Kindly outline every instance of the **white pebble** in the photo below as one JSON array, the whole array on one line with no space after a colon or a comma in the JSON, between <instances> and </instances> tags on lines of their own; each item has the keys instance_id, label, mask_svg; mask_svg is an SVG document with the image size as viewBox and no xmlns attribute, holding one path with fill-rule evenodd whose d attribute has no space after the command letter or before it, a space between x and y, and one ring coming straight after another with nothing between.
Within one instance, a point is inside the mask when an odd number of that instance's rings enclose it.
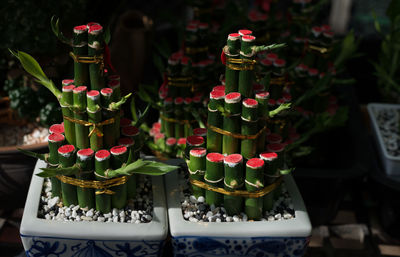
<instances>
[{"instance_id":1,"label":"white pebble","mask_svg":"<svg viewBox=\"0 0 400 257\"><path fill-rule=\"evenodd\" d=\"M118 210L115 208L113 208L112 212L112 216L118 216Z\"/></svg>"},{"instance_id":2,"label":"white pebble","mask_svg":"<svg viewBox=\"0 0 400 257\"><path fill-rule=\"evenodd\" d=\"M97 221L98 220L100 222L104 222L105 221L105 217L98 217Z\"/></svg>"},{"instance_id":3,"label":"white pebble","mask_svg":"<svg viewBox=\"0 0 400 257\"><path fill-rule=\"evenodd\" d=\"M72 210L75 211L76 211L80 208L79 205L77 205L73 207Z\"/></svg>"},{"instance_id":4,"label":"white pebble","mask_svg":"<svg viewBox=\"0 0 400 257\"><path fill-rule=\"evenodd\" d=\"M121 217L120 220L121 223L125 222L125 217Z\"/></svg>"},{"instance_id":5,"label":"white pebble","mask_svg":"<svg viewBox=\"0 0 400 257\"><path fill-rule=\"evenodd\" d=\"M242 214L242 219L243 221L247 221L248 219L248 217L245 213L243 216Z\"/></svg>"},{"instance_id":6,"label":"white pebble","mask_svg":"<svg viewBox=\"0 0 400 257\"><path fill-rule=\"evenodd\" d=\"M280 220L282 217L283 216L279 213L274 216L274 217L276 220Z\"/></svg>"},{"instance_id":7,"label":"white pebble","mask_svg":"<svg viewBox=\"0 0 400 257\"><path fill-rule=\"evenodd\" d=\"M268 215L268 221L274 221L275 220L274 216L270 215L269 217Z\"/></svg>"},{"instance_id":8,"label":"white pebble","mask_svg":"<svg viewBox=\"0 0 400 257\"><path fill-rule=\"evenodd\" d=\"M197 202L202 203L204 203L205 199L203 196L199 196L197 200Z\"/></svg>"},{"instance_id":9,"label":"white pebble","mask_svg":"<svg viewBox=\"0 0 400 257\"><path fill-rule=\"evenodd\" d=\"M86 212L86 217L92 217L94 214L92 209Z\"/></svg>"},{"instance_id":10,"label":"white pebble","mask_svg":"<svg viewBox=\"0 0 400 257\"><path fill-rule=\"evenodd\" d=\"M291 219L292 217L292 215L290 213L286 213L283 215L284 219Z\"/></svg>"},{"instance_id":11,"label":"white pebble","mask_svg":"<svg viewBox=\"0 0 400 257\"><path fill-rule=\"evenodd\" d=\"M50 220L51 218L50 214L46 214L45 217L46 220Z\"/></svg>"},{"instance_id":12,"label":"white pebble","mask_svg":"<svg viewBox=\"0 0 400 257\"><path fill-rule=\"evenodd\" d=\"M141 223L140 220L136 220L135 223L136 224L140 224Z\"/></svg>"},{"instance_id":13,"label":"white pebble","mask_svg":"<svg viewBox=\"0 0 400 257\"><path fill-rule=\"evenodd\" d=\"M217 222L221 222L221 219L220 218L216 218L215 222L216 221Z\"/></svg>"},{"instance_id":14,"label":"white pebble","mask_svg":"<svg viewBox=\"0 0 400 257\"><path fill-rule=\"evenodd\" d=\"M189 220L191 222L198 222L198 219L194 217L190 217Z\"/></svg>"},{"instance_id":15,"label":"white pebble","mask_svg":"<svg viewBox=\"0 0 400 257\"><path fill-rule=\"evenodd\" d=\"M122 217L120 218L125 217L125 212L123 211L122 210L119 214L119 216Z\"/></svg>"},{"instance_id":16,"label":"white pebble","mask_svg":"<svg viewBox=\"0 0 400 257\"><path fill-rule=\"evenodd\" d=\"M77 221L81 221L81 217L79 216L77 216L75 220ZM82 220L84 216L85 217L84 215L82 218Z\"/></svg>"},{"instance_id":17,"label":"white pebble","mask_svg":"<svg viewBox=\"0 0 400 257\"><path fill-rule=\"evenodd\" d=\"M81 215L81 219L87 221L92 221L93 220L92 217L82 216Z\"/></svg>"},{"instance_id":18,"label":"white pebble","mask_svg":"<svg viewBox=\"0 0 400 257\"><path fill-rule=\"evenodd\" d=\"M214 204L211 204L210 206L210 210L212 211L216 210L214 209L216 208Z\"/></svg>"},{"instance_id":19,"label":"white pebble","mask_svg":"<svg viewBox=\"0 0 400 257\"><path fill-rule=\"evenodd\" d=\"M210 211L209 210L206 214L206 217L209 218L213 216L213 213Z\"/></svg>"},{"instance_id":20,"label":"white pebble","mask_svg":"<svg viewBox=\"0 0 400 257\"><path fill-rule=\"evenodd\" d=\"M110 219L112 215L110 214L112 213L106 213L105 215L104 213L104 217L108 219L109 217Z\"/></svg>"},{"instance_id":21,"label":"white pebble","mask_svg":"<svg viewBox=\"0 0 400 257\"><path fill-rule=\"evenodd\" d=\"M114 216L113 221L114 222L118 222L119 218L118 216Z\"/></svg>"},{"instance_id":22,"label":"white pebble","mask_svg":"<svg viewBox=\"0 0 400 257\"><path fill-rule=\"evenodd\" d=\"M77 216L77 214L76 210L74 210L73 209L72 214L71 216L74 218L78 217Z\"/></svg>"},{"instance_id":23,"label":"white pebble","mask_svg":"<svg viewBox=\"0 0 400 257\"><path fill-rule=\"evenodd\" d=\"M233 220L234 219L230 216L227 216L226 218L226 222L232 222Z\"/></svg>"},{"instance_id":24,"label":"white pebble","mask_svg":"<svg viewBox=\"0 0 400 257\"><path fill-rule=\"evenodd\" d=\"M195 196L193 195L191 195L190 198L190 202L195 203L193 204L197 203L197 200Z\"/></svg>"},{"instance_id":25,"label":"white pebble","mask_svg":"<svg viewBox=\"0 0 400 257\"><path fill-rule=\"evenodd\" d=\"M65 211L65 216L67 217L71 216L71 209L69 208L68 207Z\"/></svg>"},{"instance_id":26,"label":"white pebble","mask_svg":"<svg viewBox=\"0 0 400 257\"><path fill-rule=\"evenodd\" d=\"M233 216L233 221L236 222L240 221L239 217L236 215Z\"/></svg>"}]
</instances>

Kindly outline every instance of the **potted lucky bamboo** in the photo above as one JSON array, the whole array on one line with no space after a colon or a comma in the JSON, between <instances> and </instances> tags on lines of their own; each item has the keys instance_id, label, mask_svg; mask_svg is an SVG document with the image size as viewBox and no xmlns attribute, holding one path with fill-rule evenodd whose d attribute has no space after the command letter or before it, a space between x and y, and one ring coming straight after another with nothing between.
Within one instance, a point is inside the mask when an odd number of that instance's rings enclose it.
<instances>
[{"instance_id":1,"label":"potted lucky bamboo","mask_svg":"<svg viewBox=\"0 0 400 257\"><path fill-rule=\"evenodd\" d=\"M39 154L22 150L26 154L38 158L28 195L20 230L23 244L28 256L35 256L39 254L54 254L58 256L105 255L134 254L138 256L159 256L167 233L166 213L163 195L154 191L163 192L163 183L161 177L151 178L142 175L161 175L173 170L174 166L140 159L139 152L143 143L138 128L140 119L135 123L122 118L121 107L131 95L121 96L118 76L107 74L106 69L113 70L110 63L103 28L99 23L92 23L74 27L72 39L65 38L58 28L58 20L52 22L53 30L58 38L72 47L70 54L74 61L74 79L63 80L61 90L46 76L36 61L28 53L11 51L14 56L18 58L25 70L33 76L55 96L59 102L63 112L63 124L55 124L51 127L48 142L49 154Z\"/></svg>"},{"instance_id":2,"label":"potted lucky bamboo","mask_svg":"<svg viewBox=\"0 0 400 257\"><path fill-rule=\"evenodd\" d=\"M289 137L290 123L285 121L290 104L288 98L272 108L269 102L269 78L260 80L268 87L254 86L255 68L259 68L256 59L258 53L280 48L284 45L255 46L255 38L250 30L243 30L229 34L221 59L225 67L225 86L212 88L208 105L207 132L205 136L188 136L185 154L187 168L183 162L181 172L168 173L166 180L169 220L175 256L267 256L271 255L290 256L300 256L304 254L311 231L311 226L300 195L292 178L289 174L292 169L286 165L286 150L295 141Z\"/></svg>"}]
</instances>

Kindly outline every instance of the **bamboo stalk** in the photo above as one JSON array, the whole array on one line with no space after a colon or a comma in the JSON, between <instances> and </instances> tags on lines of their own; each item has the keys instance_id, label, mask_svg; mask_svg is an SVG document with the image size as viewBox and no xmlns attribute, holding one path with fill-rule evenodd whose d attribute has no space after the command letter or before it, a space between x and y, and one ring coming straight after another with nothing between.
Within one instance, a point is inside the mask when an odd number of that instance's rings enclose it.
<instances>
[{"instance_id":1,"label":"bamboo stalk","mask_svg":"<svg viewBox=\"0 0 400 257\"><path fill-rule=\"evenodd\" d=\"M75 147L72 145L64 145L59 148L58 149L58 154L59 162L61 167L66 168L73 166L75 163ZM78 203L77 195L76 186L61 182L61 186L63 201L64 206L77 205Z\"/></svg>"},{"instance_id":2,"label":"bamboo stalk","mask_svg":"<svg viewBox=\"0 0 400 257\"><path fill-rule=\"evenodd\" d=\"M225 96L225 102L224 109L230 114L223 117L223 130L233 133L240 133L241 128L240 124L241 102L241 97L240 93L232 92ZM240 152L240 148L239 139L233 137L229 135L223 135L222 140L222 154L231 154Z\"/></svg>"},{"instance_id":3,"label":"bamboo stalk","mask_svg":"<svg viewBox=\"0 0 400 257\"><path fill-rule=\"evenodd\" d=\"M94 151L89 148L85 149L82 149L77 152L77 159L76 163L79 164L82 171L79 175L75 176L79 179L86 180L93 180L94 178L93 174L94 164L93 155L94 157ZM77 194L79 206L82 208L89 208L87 209L95 208L95 198L94 189L88 188L77 187Z\"/></svg>"},{"instance_id":4,"label":"bamboo stalk","mask_svg":"<svg viewBox=\"0 0 400 257\"><path fill-rule=\"evenodd\" d=\"M127 147L127 148L129 152L128 157L128 160L131 159L131 162L127 162L127 165L135 161L136 161L134 157L135 153L135 149L134 146L135 142L132 138L128 137L123 137L119 139L118 144ZM129 178L126 184L127 186L127 199L133 199L136 195L136 194L137 174L132 174ZM129 158L131 155L132 157L133 158Z\"/></svg>"},{"instance_id":5,"label":"bamboo stalk","mask_svg":"<svg viewBox=\"0 0 400 257\"><path fill-rule=\"evenodd\" d=\"M106 150L100 150L96 152L95 157L95 172L96 180L101 181L106 180L105 175L105 171L110 168L110 152ZM98 194L95 196L96 202L96 210L97 210L103 213L103 214L108 213L111 211L111 195L105 194ZM96 189L96 193L102 190Z\"/></svg>"},{"instance_id":6,"label":"bamboo stalk","mask_svg":"<svg viewBox=\"0 0 400 257\"><path fill-rule=\"evenodd\" d=\"M216 127L221 128L223 124L222 116L218 108L223 107L225 94L225 88L222 90L213 90L210 94L210 100L208 106L208 113L207 122L208 124ZM209 129L207 131L207 150L210 152L222 152L222 135Z\"/></svg>"},{"instance_id":7,"label":"bamboo stalk","mask_svg":"<svg viewBox=\"0 0 400 257\"><path fill-rule=\"evenodd\" d=\"M76 109L74 113L74 117L78 120L87 121L88 117L86 110L87 105L86 96L87 88L84 86L78 86L80 87L75 87L73 90L73 96L74 106ZM76 147L79 149L84 149L89 148L90 144L89 143L89 136L88 138L89 131L87 126L77 123L75 123L75 127Z\"/></svg>"},{"instance_id":8,"label":"bamboo stalk","mask_svg":"<svg viewBox=\"0 0 400 257\"><path fill-rule=\"evenodd\" d=\"M173 101L172 97L167 97L164 101L164 110L163 115L167 118L174 118L173 105ZM164 132L167 138L172 137L174 137L174 123L173 123L169 121L163 120L164 126Z\"/></svg>"},{"instance_id":9,"label":"bamboo stalk","mask_svg":"<svg viewBox=\"0 0 400 257\"><path fill-rule=\"evenodd\" d=\"M65 138L62 134L56 133L51 133L48 138L48 142L49 154L48 161L51 166L55 166L59 165L58 151L59 147L61 147L65 140ZM52 195L54 197L56 196L61 197L61 185L60 181L56 178L55 177L51 177L50 179L51 183Z\"/></svg>"},{"instance_id":10,"label":"bamboo stalk","mask_svg":"<svg viewBox=\"0 0 400 257\"><path fill-rule=\"evenodd\" d=\"M177 152L176 156L179 158L184 158L184 153L186 146L186 138L179 138L177 142Z\"/></svg>"},{"instance_id":11,"label":"bamboo stalk","mask_svg":"<svg viewBox=\"0 0 400 257\"><path fill-rule=\"evenodd\" d=\"M252 83L253 79L253 70L240 70L239 74L238 85L238 91L242 96L247 98L252 97L253 93L253 87ZM254 58L254 54L252 48L254 46L255 40L255 36L246 35L241 37L241 45L240 58L243 60L253 60Z\"/></svg>"},{"instance_id":12,"label":"bamboo stalk","mask_svg":"<svg viewBox=\"0 0 400 257\"><path fill-rule=\"evenodd\" d=\"M112 97L112 102L117 102L121 100L121 96L120 81L118 80L112 80L108 82L107 86L113 90ZM115 136L117 139L120 138L120 127L121 111L116 111L114 127L114 133L117 135Z\"/></svg>"},{"instance_id":13,"label":"bamboo stalk","mask_svg":"<svg viewBox=\"0 0 400 257\"><path fill-rule=\"evenodd\" d=\"M183 106L184 113L184 119L190 121L194 119L191 113L192 103L193 102L192 98L188 97L187 96L184 100L184 108ZM185 138L191 135L192 135L192 129L191 124L185 124L184 127L184 136Z\"/></svg>"},{"instance_id":14,"label":"bamboo stalk","mask_svg":"<svg viewBox=\"0 0 400 257\"><path fill-rule=\"evenodd\" d=\"M258 131L258 103L255 99L248 98L243 101L242 106L242 113L241 117L242 121L241 134L244 135L255 135ZM257 148L257 139L242 139L241 142L241 155L247 160L252 158L256 156Z\"/></svg>"},{"instance_id":15,"label":"bamboo stalk","mask_svg":"<svg viewBox=\"0 0 400 257\"><path fill-rule=\"evenodd\" d=\"M87 107L88 121L92 123L100 123L102 120L102 116L100 104L100 95L99 91L95 90L90 90L92 91L87 92ZM100 136L95 132L94 131L90 137L90 147L93 151L97 151L103 148L103 136ZM100 126L95 127L101 132L103 132L103 128ZM90 131L94 130L94 126L90 126Z\"/></svg>"},{"instance_id":16,"label":"bamboo stalk","mask_svg":"<svg viewBox=\"0 0 400 257\"><path fill-rule=\"evenodd\" d=\"M204 147L205 145L205 143L204 138L200 137L201 136L196 136L192 135L192 136L187 137L186 142L185 155L185 159L189 160L190 158L190 150L192 150L194 148Z\"/></svg>"},{"instance_id":17,"label":"bamboo stalk","mask_svg":"<svg viewBox=\"0 0 400 257\"><path fill-rule=\"evenodd\" d=\"M228 94L232 92L237 92L238 90L238 84L239 72L228 67L228 65L226 65L225 72L225 94ZM238 58L239 56L240 44L240 34L236 33L232 33L228 35L227 42L227 50L226 54L228 58ZM227 61L227 64L231 62Z\"/></svg>"},{"instance_id":18,"label":"bamboo stalk","mask_svg":"<svg viewBox=\"0 0 400 257\"><path fill-rule=\"evenodd\" d=\"M103 32L103 27L98 24L94 24L89 26L88 33L88 56L101 56L103 52L104 45ZM90 63L89 66L89 70L91 90L100 90L105 87L105 83L103 75L103 68L101 63Z\"/></svg>"},{"instance_id":19,"label":"bamboo stalk","mask_svg":"<svg viewBox=\"0 0 400 257\"><path fill-rule=\"evenodd\" d=\"M243 186L244 181L243 166L243 157L239 154L232 154L225 157L224 162L224 186L227 191L240 190ZM227 214L231 216L236 214L240 214L243 209L243 198L239 196L224 195L224 207L226 210Z\"/></svg>"},{"instance_id":20,"label":"bamboo stalk","mask_svg":"<svg viewBox=\"0 0 400 257\"><path fill-rule=\"evenodd\" d=\"M138 128L130 125L122 128L121 133L123 136L131 138L133 140L134 144L131 148L132 160L135 161L140 157L140 146L141 148L140 132ZM131 199L135 197L136 193L136 184L137 178L136 174L132 174L128 180L127 185L127 195L128 199Z\"/></svg>"},{"instance_id":21,"label":"bamboo stalk","mask_svg":"<svg viewBox=\"0 0 400 257\"><path fill-rule=\"evenodd\" d=\"M276 167L274 167L274 163L276 159L279 156L274 152L265 152L260 154L260 158L265 161L264 178L265 184L266 186L271 184L276 180L275 173ZM269 211L273 208L274 198L274 194L275 193L271 192L270 193L264 196L263 199L263 212Z\"/></svg>"},{"instance_id":22,"label":"bamboo stalk","mask_svg":"<svg viewBox=\"0 0 400 257\"><path fill-rule=\"evenodd\" d=\"M180 121L184 119L183 109L183 105L184 99L181 97L176 97L174 101L174 115L176 120ZM179 123L175 123L174 126L174 136L175 138L179 138L184 136L184 124Z\"/></svg>"},{"instance_id":23,"label":"bamboo stalk","mask_svg":"<svg viewBox=\"0 0 400 257\"><path fill-rule=\"evenodd\" d=\"M206 168L206 156L207 150L203 147L198 147L191 149L189 153L190 159L188 166L189 172L190 174L190 178L201 181L203 181ZM200 196L204 196L204 189L194 185L192 185L193 195L197 198Z\"/></svg>"},{"instance_id":24,"label":"bamboo stalk","mask_svg":"<svg viewBox=\"0 0 400 257\"><path fill-rule=\"evenodd\" d=\"M82 25L74 27L73 32L73 53L77 56L85 56L88 54L88 50L87 45L88 36L87 32L88 30L86 25ZM77 87L85 85L88 85L89 79L89 74L88 65L84 63L76 62L74 62L74 83Z\"/></svg>"},{"instance_id":25,"label":"bamboo stalk","mask_svg":"<svg viewBox=\"0 0 400 257\"><path fill-rule=\"evenodd\" d=\"M113 91L111 88L104 88L100 90L101 96L101 103L103 110L102 117L103 115L103 120L107 120L113 118L115 118L115 112L107 109L112 101L112 97ZM115 129L114 123L113 123L103 126L103 129L104 135L103 142L104 148L108 149L114 146L116 142L116 138ZM114 122L116 122L115 119Z\"/></svg>"},{"instance_id":26,"label":"bamboo stalk","mask_svg":"<svg viewBox=\"0 0 400 257\"><path fill-rule=\"evenodd\" d=\"M117 169L119 168L127 161L129 152L128 153L128 148L124 146L115 146L110 149L111 157L111 165L112 169ZM119 209L123 208L126 204L127 200L127 183L120 185L109 189L115 192L116 193L112 195L111 200L111 204L113 208L117 208Z\"/></svg>"},{"instance_id":27,"label":"bamboo stalk","mask_svg":"<svg viewBox=\"0 0 400 257\"><path fill-rule=\"evenodd\" d=\"M274 162L270 170L271 174L275 176L279 176L281 171L279 170L284 169L285 155L284 151L285 145L282 143L271 143L267 145L267 151L271 152L275 152L278 156ZM282 185L280 186L274 190L274 197L277 198L279 197L282 191Z\"/></svg>"},{"instance_id":28,"label":"bamboo stalk","mask_svg":"<svg viewBox=\"0 0 400 257\"><path fill-rule=\"evenodd\" d=\"M248 160L246 164L246 174L245 187L248 192L253 192L262 189L264 186L264 161L259 158L253 158ZM262 216L263 206L263 198L262 197L258 198L245 198L245 212L249 219L259 220Z\"/></svg>"},{"instance_id":29,"label":"bamboo stalk","mask_svg":"<svg viewBox=\"0 0 400 257\"><path fill-rule=\"evenodd\" d=\"M224 171L224 156L219 153L209 153L206 157L206 170L204 178L205 182L210 185L218 187L223 187ZM219 193L208 190L206 190L205 195L206 203L210 205L214 204L216 206L221 206L223 203L223 195Z\"/></svg>"},{"instance_id":30,"label":"bamboo stalk","mask_svg":"<svg viewBox=\"0 0 400 257\"><path fill-rule=\"evenodd\" d=\"M62 110L63 117L72 118L70 119L74 118L74 114L71 109L70 107L72 107L74 103L73 102L73 89L76 87L73 85L66 85L68 86L63 86L62 91L62 95L60 103ZM74 145L76 144L75 131L75 124L65 118L63 118L63 120L65 132L66 141L70 144Z\"/></svg>"},{"instance_id":31,"label":"bamboo stalk","mask_svg":"<svg viewBox=\"0 0 400 257\"><path fill-rule=\"evenodd\" d=\"M259 130L263 128L267 125L266 120L268 117L269 112L268 105L269 93L265 91L261 92L256 94L256 102L257 100L259 106L258 111L260 119L259 118L258 124L258 128ZM258 138L257 141L257 152L262 152L265 148L266 130L264 130Z\"/></svg>"}]
</instances>

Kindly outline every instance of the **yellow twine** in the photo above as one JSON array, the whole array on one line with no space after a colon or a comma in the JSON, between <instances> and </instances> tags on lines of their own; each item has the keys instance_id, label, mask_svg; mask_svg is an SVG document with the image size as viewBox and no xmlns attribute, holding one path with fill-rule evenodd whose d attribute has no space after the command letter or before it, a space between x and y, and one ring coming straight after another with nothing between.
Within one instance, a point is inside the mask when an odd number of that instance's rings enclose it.
<instances>
[{"instance_id":1,"label":"yellow twine","mask_svg":"<svg viewBox=\"0 0 400 257\"><path fill-rule=\"evenodd\" d=\"M83 125L87 127L89 126L93 126L93 127L88 136L89 138L94 133L96 133L98 137L103 137L104 134L100 131L98 127L101 127L105 125L113 124L115 121L114 117L98 123L94 123L86 121L76 119L65 116L63 116L63 118L71 122L78 124Z\"/></svg>"},{"instance_id":2,"label":"yellow twine","mask_svg":"<svg viewBox=\"0 0 400 257\"><path fill-rule=\"evenodd\" d=\"M104 65L104 61L103 54L102 54L98 56L97 55L93 56L81 56L77 55L72 52L69 53L69 54L76 63L93 64L100 64L99 68L101 72L102 70L103 72Z\"/></svg>"},{"instance_id":3,"label":"yellow twine","mask_svg":"<svg viewBox=\"0 0 400 257\"><path fill-rule=\"evenodd\" d=\"M186 47L185 49L185 53L188 54L194 54L198 53L207 52L208 50L208 46L204 46L206 47Z\"/></svg>"},{"instance_id":4,"label":"yellow twine","mask_svg":"<svg viewBox=\"0 0 400 257\"><path fill-rule=\"evenodd\" d=\"M96 191L96 195L104 194L108 194L110 195L116 193L111 190L107 189L109 188L124 184L128 181L129 177L129 176L116 177L116 178L109 179L102 181L87 180L83 180L75 178L62 175L55 176L61 181L61 182L79 187L84 188L98 189L102 191Z\"/></svg>"},{"instance_id":5,"label":"yellow twine","mask_svg":"<svg viewBox=\"0 0 400 257\"><path fill-rule=\"evenodd\" d=\"M260 131L253 135L245 135L237 133L233 133L222 129L209 124L207 124L207 127L213 131L223 135L230 136L234 138L243 139L241 140L252 139L257 139L263 132L266 128L266 126L261 129Z\"/></svg>"},{"instance_id":6,"label":"yellow twine","mask_svg":"<svg viewBox=\"0 0 400 257\"><path fill-rule=\"evenodd\" d=\"M226 66L231 69L234 70L244 71L245 70L253 70L256 63L256 60L250 59L234 58L230 58L228 57L226 62Z\"/></svg>"},{"instance_id":7,"label":"yellow twine","mask_svg":"<svg viewBox=\"0 0 400 257\"><path fill-rule=\"evenodd\" d=\"M184 125L185 124L195 123L197 121L195 120L190 120L192 121L186 120L179 120L172 118L165 117L164 115L160 114L160 118L163 120L167 121L168 122L176 123Z\"/></svg>"},{"instance_id":8,"label":"yellow twine","mask_svg":"<svg viewBox=\"0 0 400 257\"><path fill-rule=\"evenodd\" d=\"M322 54L325 54L331 51L333 49L329 48L329 49L325 47L321 47L313 45L308 45L308 49L311 50L317 51L318 52Z\"/></svg>"},{"instance_id":9,"label":"yellow twine","mask_svg":"<svg viewBox=\"0 0 400 257\"><path fill-rule=\"evenodd\" d=\"M228 191L223 188L213 186L201 181L190 178L189 177L189 181L191 184L204 189L215 192L220 193L225 195L236 196L244 197L249 198L258 198L262 197L271 192L281 184L284 176L280 176L275 182L268 186L256 191L252 192L241 190Z\"/></svg>"}]
</instances>

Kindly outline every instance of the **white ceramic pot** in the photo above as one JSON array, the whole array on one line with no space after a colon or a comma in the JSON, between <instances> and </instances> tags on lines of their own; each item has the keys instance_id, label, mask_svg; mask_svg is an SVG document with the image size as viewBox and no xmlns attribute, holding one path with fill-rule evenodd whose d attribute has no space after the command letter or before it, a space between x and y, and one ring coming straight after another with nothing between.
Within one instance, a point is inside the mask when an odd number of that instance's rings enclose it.
<instances>
[{"instance_id":1,"label":"white ceramic pot","mask_svg":"<svg viewBox=\"0 0 400 257\"><path fill-rule=\"evenodd\" d=\"M20 229L20 233L24 248L27 256L53 256L64 257L78 256L82 257L97 256L161 256L162 251L168 230L167 215L164 191L163 177L152 177L153 204L153 220L148 223L135 224L127 223L113 223L91 222L83 221L79 222L67 221L56 221L37 218L39 204L43 183L43 178L33 175L30 186L24 211ZM33 174L40 172L40 168L45 167L46 164L42 161L38 161Z\"/></svg>"},{"instance_id":2,"label":"white ceramic pot","mask_svg":"<svg viewBox=\"0 0 400 257\"><path fill-rule=\"evenodd\" d=\"M400 110L400 105L396 104L371 103L370 103L367 106L368 113L370 118L372 133L373 131L373 135L385 173L389 175L400 175L400 157L389 154L386 148L383 137L378 124L377 119L377 115L379 111L386 109L391 109Z\"/></svg>"},{"instance_id":3,"label":"white ceramic pot","mask_svg":"<svg viewBox=\"0 0 400 257\"><path fill-rule=\"evenodd\" d=\"M165 178L167 197L169 223L175 257L192 256L200 257L211 256L253 256L257 257L266 256L302 256L306 250L310 237L312 227L301 196L291 175L285 177L285 183L293 202L295 213L295 218L287 220L269 221L229 222L214 223L204 222L189 222L184 219L181 208L180 190L177 182L179 178L177 170L166 175Z\"/></svg>"}]
</instances>

